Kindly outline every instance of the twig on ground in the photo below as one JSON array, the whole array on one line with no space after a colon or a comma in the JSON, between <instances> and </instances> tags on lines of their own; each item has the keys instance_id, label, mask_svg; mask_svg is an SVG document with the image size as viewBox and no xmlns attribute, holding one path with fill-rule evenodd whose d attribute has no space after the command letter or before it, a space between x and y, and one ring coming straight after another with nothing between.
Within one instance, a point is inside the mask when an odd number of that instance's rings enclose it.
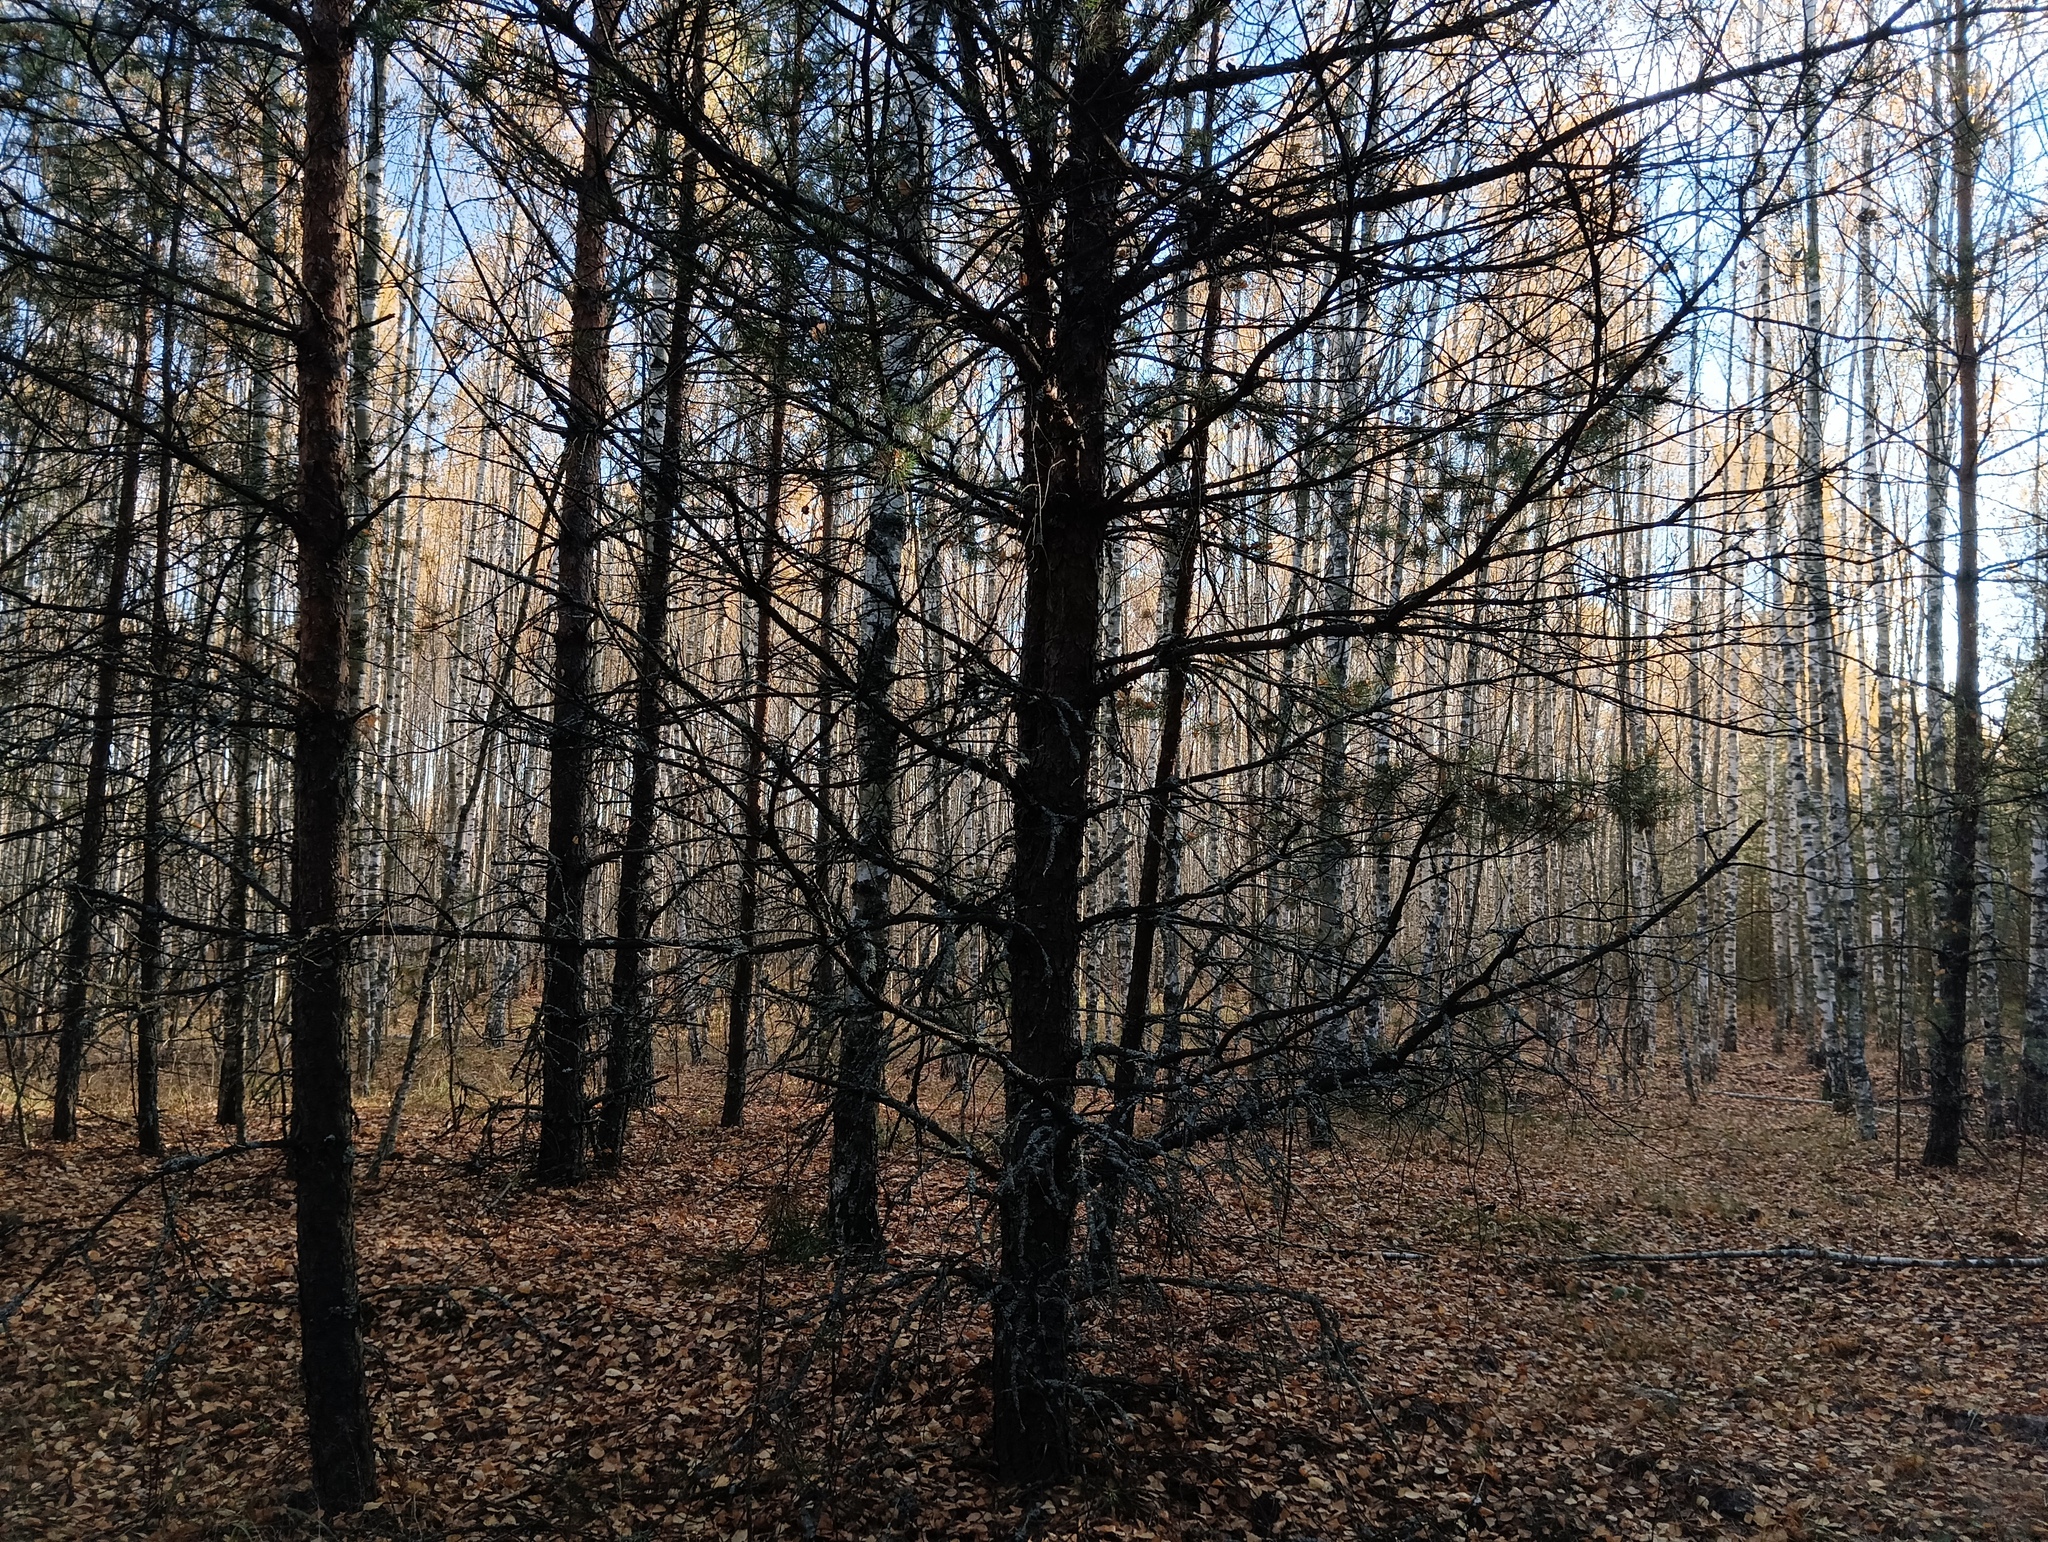
<instances>
[{"instance_id":1,"label":"twig on ground","mask_svg":"<svg viewBox=\"0 0 2048 1542\"><path fill-rule=\"evenodd\" d=\"M1635 1264L1762 1261L1810 1261L1865 1268L2000 1269L2048 1268L2048 1256L1970 1256L1920 1257L1868 1254L1791 1244L1768 1248L1707 1250L1655 1253L1596 1252L1573 1255L1530 1255L1529 1261L1579 1267Z\"/></svg>"},{"instance_id":2,"label":"twig on ground","mask_svg":"<svg viewBox=\"0 0 2048 1542\"><path fill-rule=\"evenodd\" d=\"M32 1293L54 1276L68 1261L90 1248L93 1241L123 1210L147 1189L165 1179L188 1174L223 1159L257 1151L283 1149L284 1141L241 1142L208 1152L191 1154L168 1159L131 1184L121 1196L47 1263L18 1293L0 1306L0 1328L6 1327Z\"/></svg>"}]
</instances>

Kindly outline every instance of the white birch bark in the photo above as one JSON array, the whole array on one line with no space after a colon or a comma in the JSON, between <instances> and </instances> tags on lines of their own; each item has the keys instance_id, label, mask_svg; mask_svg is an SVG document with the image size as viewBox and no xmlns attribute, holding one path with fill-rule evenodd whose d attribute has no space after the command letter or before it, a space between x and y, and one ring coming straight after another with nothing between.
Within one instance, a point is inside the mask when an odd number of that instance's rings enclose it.
<instances>
[{"instance_id":1,"label":"white birch bark","mask_svg":"<svg viewBox=\"0 0 2048 1542\"><path fill-rule=\"evenodd\" d=\"M1820 876L1822 930L1815 933L1818 971L1832 971L1837 1020L1835 1044L1841 1059L1837 1090L1855 1105L1859 1139L1876 1139L1876 1115L1865 1050L1861 949L1858 945L1859 876L1854 858L1849 807L1847 728L1832 588L1827 568L1824 498L1825 368L1820 238L1819 101L1809 82L1802 105L1805 234L1803 269L1806 331L1802 369L1802 429L1800 443L1802 554L1808 615L1810 680L1825 763L1827 848ZM1807 0L1803 11L1805 36L1812 37L1812 0Z\"/></svg>"},{"instance_id":2,"label":"white birch bark","mask_svg":"<svg viewBox=\"0 0 2048 1542\"><path fill-rule=\"evenodd\" d=\"M2022 1132L2029 1135L2048 1133L2048 812L2036 807L2029 820L2029 895L2026 994L2022 1029L2017 1110Z\"/></svg>"}]
</instances>

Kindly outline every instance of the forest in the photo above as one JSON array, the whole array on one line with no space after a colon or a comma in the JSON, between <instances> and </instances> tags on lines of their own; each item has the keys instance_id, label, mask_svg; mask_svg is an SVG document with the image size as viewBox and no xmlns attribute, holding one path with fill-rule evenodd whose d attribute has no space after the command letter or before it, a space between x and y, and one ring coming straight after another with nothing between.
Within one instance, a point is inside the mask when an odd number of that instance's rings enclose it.
<instances>
[{"instance_id":1,"label":"forest","mask_svg":"<svg viewBox=\"0 0 2048 1542\"><path fill-rule=\"evenodd\" d=\"M1567 1538L2048 1537L2048 248L2048 27L2029 0L1290 0L0 0L0 1533L10 1537Z\"/></svg>"}]
</instances>

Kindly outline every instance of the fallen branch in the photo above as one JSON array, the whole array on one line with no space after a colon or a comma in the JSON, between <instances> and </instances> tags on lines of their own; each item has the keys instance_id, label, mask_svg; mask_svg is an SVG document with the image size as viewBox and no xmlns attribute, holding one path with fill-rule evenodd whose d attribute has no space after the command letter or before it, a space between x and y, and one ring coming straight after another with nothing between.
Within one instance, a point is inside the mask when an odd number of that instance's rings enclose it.
<instances>
[{"instance_id":1,"label":"fallen branch","mask_svg":"<svg viewBox=\"0 0 2048 1542\"><path fill-rule=\"evenodd\" d=\"M1531 1256L1530 1261L1577 1267L1600 1267L1610 1265L1709 1262L1774 1261L1811 1261L1866 1268L1999 1269L2048 1268L2048 1256L1973 1256L1919 1257L1865 1254L1809 1246L1787 1245L1769 1248L1709 1250L1659 1253L1590 1253L1575 1255Z\"/></svg>"},{"instance_id":2,"label":"fallen branch","mask_svg":"<svg viewBox=\"0 0 2048 1542\"><path fill-rule=\"evenodd\" d=\"M1833 1108L1838 1107L1830 1099L1779 1095L1739 1093L1709 1088L1709 1096L1738 1100ZM1918 1107L1926 1103L1926 1097L1912 1097L1900 1099L1889 1098L1881 1100L1875 1105L1879 1112L1890 1112L1895 1105Z\"/></svg>"},{"instance_id":3,"label":"fallen branch","mask_svg":"<svg viewBox=\"0 0 2048 1542\"><path fill-rule=\"evenodd\" d=\"M35 1291L53 1277L67 1262L88 1250L104 1229L143 1192L166 1179L191 1173L221 1160L259 1151L284 1149L284 1141L242 1142L207 1152L184 1155L168 1159L131 1184L129 1188L53 1258L14 1296L0 1306L0 1328L5 1328Z\"/></svg>"}]
</instances>

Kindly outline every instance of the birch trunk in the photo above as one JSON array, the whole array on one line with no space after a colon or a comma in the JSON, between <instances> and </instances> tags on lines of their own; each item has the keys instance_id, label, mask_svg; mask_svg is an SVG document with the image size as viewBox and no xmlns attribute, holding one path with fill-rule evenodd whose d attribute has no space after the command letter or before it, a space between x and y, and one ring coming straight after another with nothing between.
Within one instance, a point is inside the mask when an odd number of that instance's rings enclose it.
<instances>
[{"instance_id":1,"label":"birch trunk","mask_svg":"<svg viewBox=\"0 0 2048 1542\"><path fill-rule=\"evenodd\" d=\"M1903 810L1900 798L1889 537L1886 532L1879 447L1883 429L1878 410L1879 358L1875 239L1875 133L1867 110L1861 132L1862 205L1857 219L1857 293L1859 343L1862 350L1861 417L1862 498L1866 523L1873 601L1875 718L1879 816L1868 839L1872 981L1877 994L1879 1024L1902 1037L1906 1033L1900 984L1905 968L1902 838Z\"/></svg>"},{"instance_id":2,"label":"birch trunk","mask_svg":"<svg viewBox=\"0 0 2048 1542\"><path fill-rule=\"evenodd\" d=\"M153 557L147 665L147 710L141 842L140 906L136 926L139 1001L136 1019L135 1110L138 1149L146 1156L161 1156L160 1061L166 966L164 938L163 862L166 837L166 786L169 774L170 683L173 666L173 639L169 600L177 466L170 449L177 407L175 377L177 325L175 305L165 296L157 378L157 427L162 440L156 453ZM185 138L179 136L166 272L175 284L182 250ZM177 71L178 37L173 30L168 70ZM185 109L189 111L190 78L187 74Z\"/></svg>"},{"instance_id":3,"label":"birch trunk","mask_svg":"<svg viewBox=\"0 0 2048 1542\"><path fill-rule=\"evenodd\" d=\"M374 487L377 444L371 413L378 362L377 336L383 285L383 210L388 42L374 34L370 42L370 75L358 204L357 257L354 273L354 324L347 378L350 453L348 474L353 531L347 638L347 681L352 707L359 718L364 714L370 685L370 617L373 581L373 522L377 507ZM366 1088L382 1028L374 981L358 1008L354 1029L355 1076L359 1088ZM349 780L352 833L376 839L376 820L361 820L359 806L368 768L356 767ZM374 873L367 862L360 876L374 889ZM359 958L363 947L358 941L350 951ZM374 763L374 739L368 757Z\"/></svg>"},{"instance_id":4,"label":"birch trunk","mask_svg":"<svg viewBox=\"0 0 2048 1542\"><path fill-rule=\"evenodd\" d=\"M1344 826L1349 786L1347 755L1351 721L1351 639L1340 630L1327 641L1319 684L1323 720L1319 736L1315 813L1315 870L1311 899L1315 919L1314 970L1318 1020L1314 1038L1314 1074L1334 1071L1350 1057L1353 1048L1349 1012L1333 1013L1324 1005L1343 995L1346 887L1352 857ZM1328 615L1349 615L1356 605L1353 547L1357 521L1357 476L1347 468L1333 493L1321 603ZM1362 349L1360 318L1353 316L1339 361L1338 420L1348 421L1357 398ZM1332 1140L1327 1104L1319 1096L1307 1107L1312 1144L1326 1147Z\"/></svg>"},{"instance_id":5,"label":"birch trunk","mask_svg":"<svg viewBox=\"0 0 2048 1542\"><path fill-rule=\"evenodd\" d=\"M1842 674L1826 548L1824 498L1825 371L1820 239L1819 103L1810 85L1803 104L1805 349L1802 364L1803 401L1800 452L1803 563L1808 614L1810 684L1816 700L1826 773L1827 854L1820 875L1822 930L1816 934L1816 965L1831 973L1838 1020L1833 1041L1841 1058L1833 1092L1853 1104L1860 1140L1876 1139L1874 1098L1866 1058L1862 960L1858 939L1861 884L1855 861L1849 804L1847 731ZM1806 35L1812 34L1812 3L1806 0Z\"/></svg>"},{"instance_id":6,"label":"birch trunk","mask_svg":"<svg viewBox=\"0 0 2048 1542\"><path fill-rule=\"evenodd\" d=\"M1923 226L1922 367L1925 416L1923 450L1925 525L1922 552L1922 654L1926 748L1921 758L1920 806L1931 852L1943 844L1941 831L1948 816L1947 783L1950 771L1947 739L1950 703L1945 664L1945 560L1952 397L1943 355L1949 343L1953 305L1941 247L1946 188L1941 140L1950 133L1945 46L1940 34L1929 34L1928 94L1934 129L1927 139L1928 193ZM1922 871L1919 889L1922 936L1938 958L1942 925L1936 855ZM1930 1075L1938 1050L1939 965L1924 977L1934 988L1924 999L1928 1028L1927 1058Z\"/></svg>"},{"instance_id":7,"label":"birch trunk","mask_svg":"<svg viewBox=\"0 0 2048 1542\"><path fill-rule=\"evenodd\" d=\"M2048 1134L2048 813L2036 809L2029 820L2029 884L2027 980L2017 1093L2017 1114L2020 1131L2026 1135Z\"/></svg>"},{"instance_id":8,"label":"birch trunk","mask_svg":"<svg viewBox=\"0 0 2048 1542\"><path fill-rule=\"evenodd\" d=\"M1970 968L1974 946L1979 826L1984 800L1984 772L1978 673L1978 557L1979 361L1975 309L1976 266L1974 212L1978 132L1970 86L1971 50L1966 16L1951 22L1949 62L1954 165L1955 271L1953 325L1959 417L1957 428L1957 648L1948 847L1936 971L1941 1004L1930 1049L1929 1123L1922 1161L1928 1166L1951 1167L1958 1161L1967 1099L1966 1058L1969 1024Z\"/></svg>"},{"instance_id":9,"label":"birch trunk","mask_svg":"<svg viewBox=\"0 0 2048 1542\"><path fill-rule=\"evenodd\" d=\"M1987 1138L2002 1139L2009 1128L2006 1083L2006 1051L2004 1042L1999 940L1997 931L1996 894L2000 886L1994 847L1994 827L1988 805L1980 816L1978 843L1979 848L1972 999L1980 1052L1979 1079L1983 1097Z\"/></svg>"}]
</instances>

